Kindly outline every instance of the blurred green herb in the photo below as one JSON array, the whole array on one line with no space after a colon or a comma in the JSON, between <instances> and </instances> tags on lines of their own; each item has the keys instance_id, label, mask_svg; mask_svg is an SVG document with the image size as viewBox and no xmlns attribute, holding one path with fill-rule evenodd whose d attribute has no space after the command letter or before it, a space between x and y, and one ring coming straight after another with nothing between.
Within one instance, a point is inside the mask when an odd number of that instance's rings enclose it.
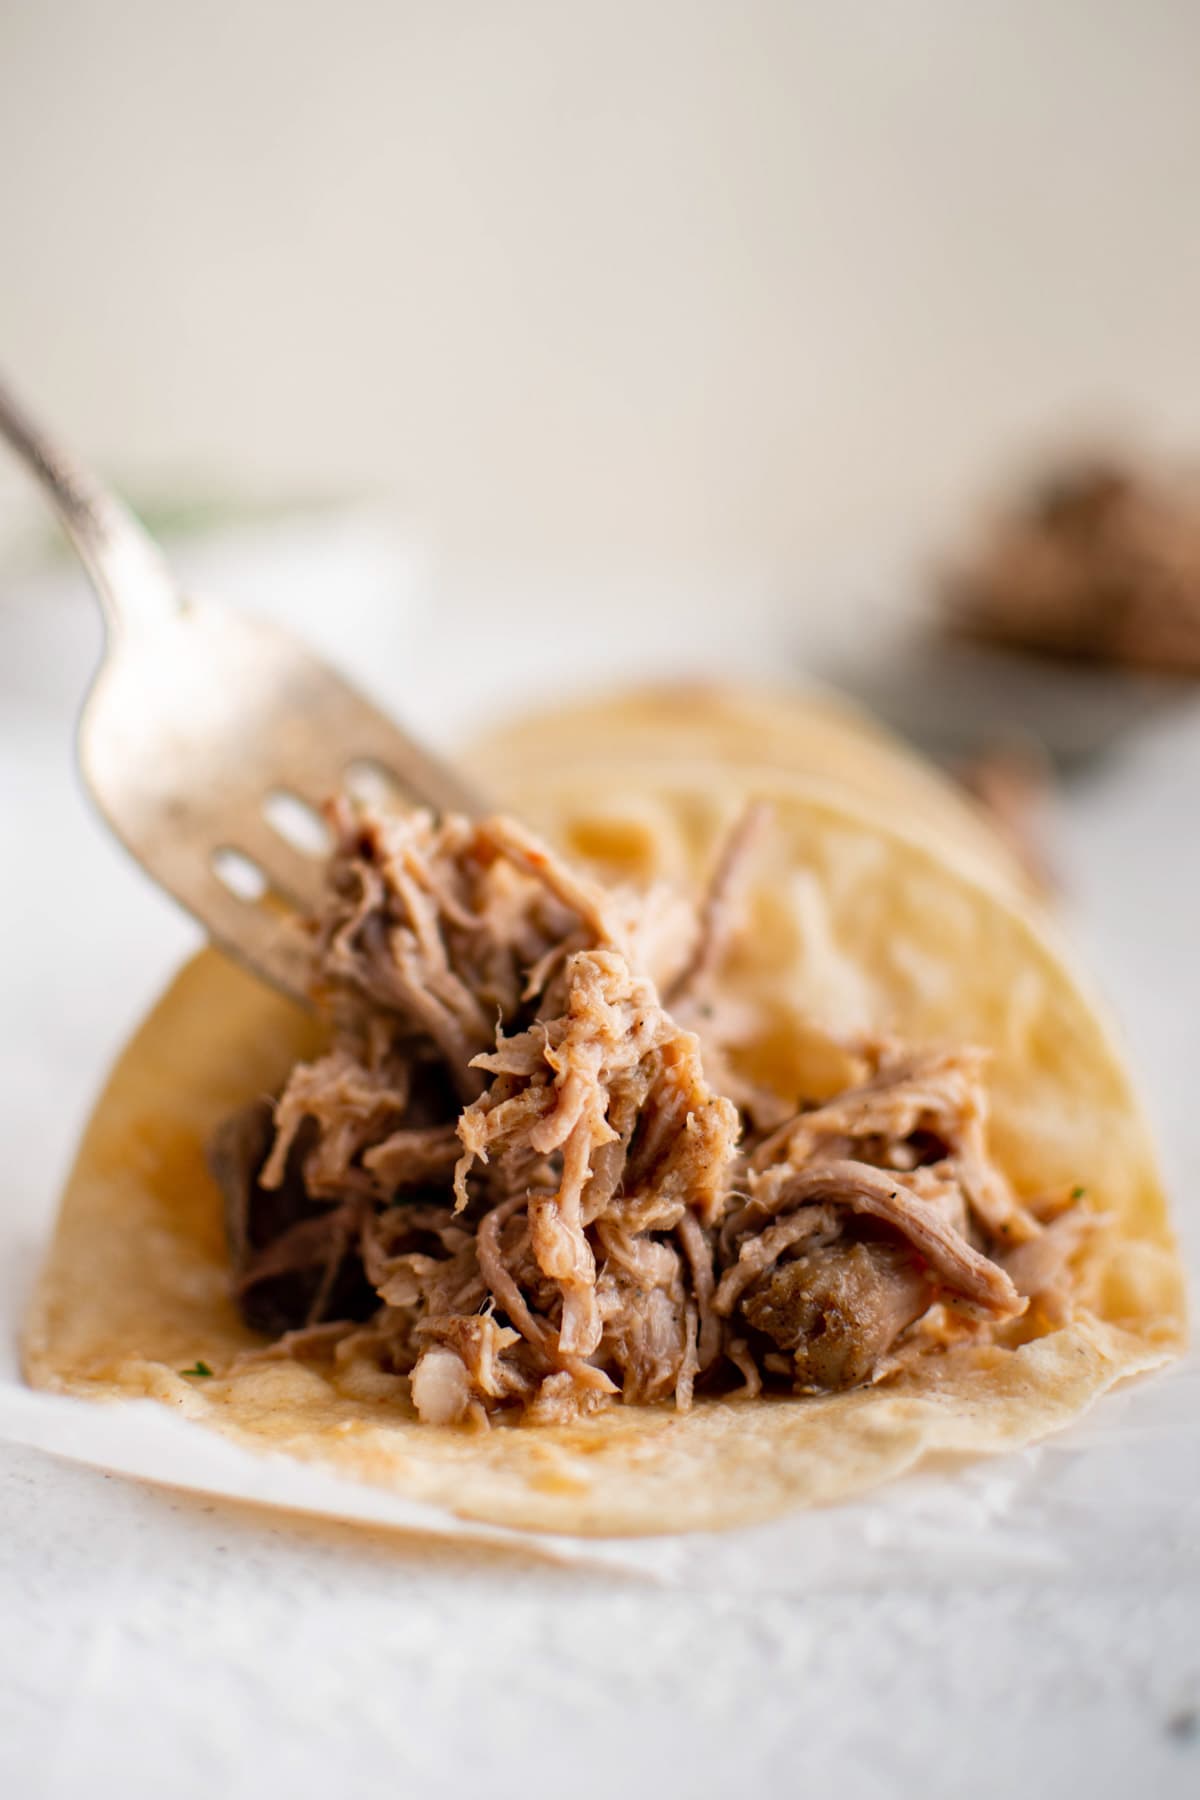
<instances>
[{"instance_id":1,"label":"blurred green herb","mask_svg":"<svg viewBox=\"0 0 1200 1800\"><path fill-rule=\"evenodd\" d=\"M202 1360L198 1360L192 1367L180 1371L181 1375L187 1377L211 1377L213 1373L212 1369Z\"/></svg>"},{"instance_id":2,"label":"blurred green herb","mask_svg":"<svg viewBox=\"0 0 1200 1800\"><path fill-rule=\"evenodd\" d=\"M242 495L203 488L170 492L140 490L135 483L124 486L115 480L113 484L152 536L169 539L195 537L227 529L274 525L290 519L335 512L350 503L347 497L329 493L297 493L290 495ZM72 551L57 527L38 518L27 536L29 552L39 560L55 563L70 560Z\"/></svg>"}]
</instances>

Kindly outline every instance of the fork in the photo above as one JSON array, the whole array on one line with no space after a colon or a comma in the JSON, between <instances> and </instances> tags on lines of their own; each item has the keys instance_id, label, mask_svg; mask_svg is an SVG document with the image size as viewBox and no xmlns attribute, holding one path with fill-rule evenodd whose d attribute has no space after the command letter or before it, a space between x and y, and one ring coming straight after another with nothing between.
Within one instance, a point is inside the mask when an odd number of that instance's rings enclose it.
<instances>
[{"instance_id":1,"label":"fork","mask_svg":"<svg viewBox=\"0 0 1200 1800\"><path fill-rule=\"evenodd\" d=\"M332 795L356 785L435 809L480 815L481 797L451 768L427 752L302 643L270 622L185 598L159 549L127 507L44 429L0 380L0 431L48 494L99 598L106 625L106 651L81 714L77 748L83 782L104 819L145 870L194 916L217 945L274 985L303 1000L310 996L311 935L304 925L320 898L328 840L320 809Z\"/></svg>"}]
</instances>

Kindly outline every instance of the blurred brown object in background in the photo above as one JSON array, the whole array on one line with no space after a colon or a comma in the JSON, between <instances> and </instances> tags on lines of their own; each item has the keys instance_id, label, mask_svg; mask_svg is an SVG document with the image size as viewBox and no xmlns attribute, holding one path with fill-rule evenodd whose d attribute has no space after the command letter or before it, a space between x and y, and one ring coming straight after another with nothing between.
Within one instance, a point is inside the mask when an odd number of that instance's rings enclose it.
<instances>
[{"instance_id":1,"label":"blurred brown object in background","mask_svg":"<svg viewBox=\"0 0 1200 1800\"><path fill-rule=\"evenodd\" d=\"M1036 887L1049 897L1059 885L1046 844L1048 806L1055 782L1047 756L1030 743L995 745L959 764L954 771L962 785L983 807L997 833L1012 850Z\"/></svg>"},{"instance_id":2,"label":"blurred brown object in background","mask_svg":"<svg viewBox=\"0 0 1200 1800\"><path fill-rule=\"evenodd\" d=\"M1193 478L1157 473L1116 458L1093 456L1064 464L986 528L974 555L945 583L944 596L952 629L984 640L1045 655L1179 674L1200 675L1200 487Z\"/></svg>"}]
</instances>

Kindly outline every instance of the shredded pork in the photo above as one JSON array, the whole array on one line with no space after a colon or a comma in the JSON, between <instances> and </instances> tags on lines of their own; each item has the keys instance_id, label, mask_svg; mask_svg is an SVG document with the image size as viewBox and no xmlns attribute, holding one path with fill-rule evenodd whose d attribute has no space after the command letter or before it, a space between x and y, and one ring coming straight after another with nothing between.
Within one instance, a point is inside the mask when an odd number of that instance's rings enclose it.
<instances>
[{"instance_id":1,"label":"shredded pork","mask_svg":"<svg viewBox=\"0 0 1200 1800\"><path fill-rule=\"evenodd\" d=\"M969 560L946 584L945 599L952 624L986 641L1052 656L1195 677L1200 671L1200 495L1191 471L1162 469L1122 458L1092 456L1062 463L988 525Z\"/></svg>"},{"instance_id":2,"label":"shredded pork","mask_svg":"<svg viewBox=\"0 0 1200 1800\"><path fill-rule=\"evenodd\" d=\"M696 1392L831 1391L883 1379L954 1342L1002 1340L1031 1306L1053 1320L1070 1308L1070 1262L1084 1229L1076 1198L1021 1204L987 1152L983 1058L973 1050L916 1051L879 1039L852 1046L857 1078L826 1101L789 1108L734 1077L724 1045L687 1027L720 1015L705 999L738 927L738 879L764 821L756 808L736 828L699 903L599 888L510 821L381 815L342 804L333 810L338 841L316 937L319 999L331 1026L328 1052L294 1069L280 1096L229 1121L213 1143L212 1165L225 1195L235 1297L248 1323L274 1340L266 1354L370 1359L389 1374L407 1376L414 1409L429 1424L488 1423L496 1414L559 1423L618 1400L689 1407Z\"/></svg>"}]
</instances>

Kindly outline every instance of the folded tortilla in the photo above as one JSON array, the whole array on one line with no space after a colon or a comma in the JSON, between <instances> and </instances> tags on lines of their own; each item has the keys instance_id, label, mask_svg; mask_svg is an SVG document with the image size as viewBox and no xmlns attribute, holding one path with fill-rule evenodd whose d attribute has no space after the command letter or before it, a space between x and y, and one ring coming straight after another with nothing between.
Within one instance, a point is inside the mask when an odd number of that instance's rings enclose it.
<instances>
[{"instance_id":1,"label":"folded tortilla","mask_svg":"<svg viewBox=\"0 0 1200 1800\"><path fill-rule=\"evenodd\" d=\"M533 713L477 738L464 759L486 793L520 795L528 778L539 778L549 762L566 778L593 770L614 793L618 813L646 768L663 761L716 761L742 771L743 783L751 782L753 769L783 771L838 788L852 801L904 822L904 829L927 833L980 879L1023 901L1036 896L1028 869L982 807L965 789L840 695L817 692L800 696L767 686L716 684L693 681L654 685L597 696ZM587 819L574 822L579 851L604 862L606 804L597 793Z\"/></svg>"},{"instance_id":2,"label":"folded tortilla","mask_svg":"<svg viewBox=\"0 0 1200 1800\"><path fill-rule=\"evenodd\" d=\"M908 831L836 782L807 781L791 770L701 759L689 753L567 767L559 756L525 757L505 800L531 824L613 877L699 881L750 793L773 808L741 931L721 976L722 997L763 1024L753 1051L763 1073L796 1092L821 1092L828 1032L891 1031L917 1044L966 1041L990 1049L991 1151L1021 1196L1077 1186L1103 1221L1082 1249L1070 1321L1012 1346L951 1350L922 1358L889 1383L821 1397L697 1398L692 1410L618 1405L569 1425L497 1426L482 1432L417 1422L404 1379L365 1365L334 1372L283 1359L233 1366L258 1340L231 1302L220 1198L204 1163L210 1133L235 1107L276 1090L290 1066L317 1045L315 1022L210 951L186 967L122 1054L86 1132L24 1335L24 1369L35 1386L107 1401L149 1396L245 1444L284 1452L475 1519L568 1533L645 1533L725 1527L856 1494L939 1452L992 1452L1020 1446L1068 1422L1118 1380L1166 1361L1184 1341L1183 1282L1151 1143L1111 1032L1043 922L1002 881L944 840L930 816Z\"/></svg>"}]
</instances>

